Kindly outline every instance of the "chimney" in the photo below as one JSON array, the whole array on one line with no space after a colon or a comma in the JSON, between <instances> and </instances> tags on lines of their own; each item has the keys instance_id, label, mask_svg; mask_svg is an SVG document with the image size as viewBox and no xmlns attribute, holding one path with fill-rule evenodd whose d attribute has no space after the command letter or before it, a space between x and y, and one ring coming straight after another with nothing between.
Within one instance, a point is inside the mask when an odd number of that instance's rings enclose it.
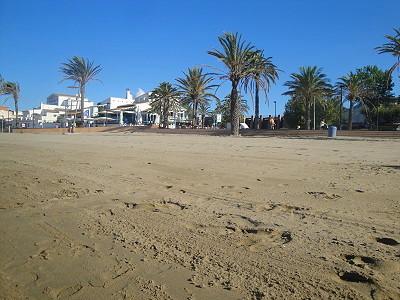
<instances>
[{"instance_id":1,"label":"chimney","mask_svg":"<svg viewBox=\"0 0 400 300\"><path fill-rule=\"evenodd\" d=\"M130 100L134 100L133 99L131 92L129 88L127 88L126 91L126 99Z\"/></svg>"}]
</instances>

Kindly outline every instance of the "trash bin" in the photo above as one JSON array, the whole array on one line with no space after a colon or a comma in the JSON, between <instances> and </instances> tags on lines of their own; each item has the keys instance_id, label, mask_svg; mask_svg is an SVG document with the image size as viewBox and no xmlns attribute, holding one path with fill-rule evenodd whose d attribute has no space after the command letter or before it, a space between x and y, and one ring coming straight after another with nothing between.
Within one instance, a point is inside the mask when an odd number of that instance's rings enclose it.
<instances>
[{"instance_id":1,"label":"trash bin","mask_svg":"<svg viewBox=\"0 0 400 300\"><path fill-rule=\"evenodd\" d=\"M328 129L328 137L333 138L337 137L336 136L337 131L337 127L335 126L329 126Z\"/></svg>"}]
</instances>

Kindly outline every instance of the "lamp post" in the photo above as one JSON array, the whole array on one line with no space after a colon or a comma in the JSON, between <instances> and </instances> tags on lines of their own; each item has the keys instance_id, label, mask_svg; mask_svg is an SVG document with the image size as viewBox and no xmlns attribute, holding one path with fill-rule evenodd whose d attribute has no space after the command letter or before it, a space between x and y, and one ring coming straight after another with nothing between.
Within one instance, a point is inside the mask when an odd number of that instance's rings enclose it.
<instances>
[{"instance_id":1,"label":"lamp post","mask_svg":"<svg viewBox=\"0 0 400 300\"><path fill-rule=\"evenodd\" d=\"M339 115L339 130L341 130L342 118L343 102L343 86L340 86L340 105L339 110L340 108Z\"/></svg>"},{"instance_id":2,"label":"lamp post","mask_svg":"<svg viewBox=\"0 0 400 300\"><path fill-rule=\"evenodd\" d=\"M33 106L32 117L32 127L35 128L35 119L34 121L35 117L35 110Z\"/></svg>"},{"instance_id":3,"label":"lamp post","mask_svg":"<svg viewBox=\"0 0 400 300\"><path fill-rule=\"evenodd\" d=\"M276 119L276 101L272 101L274 102L274 116Z\"/></svg>"},{"instance_id":4,"label":"lamp post","mask_svg":"<svg viewBox=\"0 0 400 300\"><path fill-rule=\"evenodd\" d=\"M376 107L376 115L377 113L376 119L376 123L377 131L379 131L379 101L378 99L378 103Z\"/></svg>"},{"instance_id":5,"label":"lamp post","mask_svg":"<svg viewBox=\"0 0 400 300\"><path fill-rule=\"evenodd\" d=\"M316 130L316 119L315 121L316 116L316 112L315 103L316 105L315 101L315 97L313 97L313 130Z\"/></svg>"},{"instance_id":6,"label":"lamp post","mask_svg":"<svg viewBox=\"0 0 400 300\"><path fill-rule=\"evenodd\" d=\"M8 132L11 133L10 122L10 116L9 115L10 111L8 108Z\"/></svg>"},{"instance_id":7,"label":"lamp post","mask_svg":"<svg viewBox=\"0 0 400 300\"><path fill-rule=\"evenodd\" d=\"M67 107L68 103L70 100L70 98L68 98L67 101L64 101L64 128L67 128Z\"/></svg>"}]
</instances>

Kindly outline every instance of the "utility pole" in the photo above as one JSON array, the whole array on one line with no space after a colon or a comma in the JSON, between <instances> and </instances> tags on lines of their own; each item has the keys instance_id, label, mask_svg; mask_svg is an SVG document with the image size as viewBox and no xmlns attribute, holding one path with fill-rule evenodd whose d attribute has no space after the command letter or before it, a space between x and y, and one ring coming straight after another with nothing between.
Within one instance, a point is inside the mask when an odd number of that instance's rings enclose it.
<instances>
[{"instance_id":1,"label":"utility pole","mask_svg":"<svg viewBox=\"0 0 400 300\"><path fill-rule=\"evenodd\" d=\"M340 86L340 99L339 116L339 128L337 129L341 130L342 118L343 102L343 88L344 87Z\"/></svg>"},{"instance_id":2,"label":"utility pole","mask_svg":"<svg viewBox=\"0 0 400 300\"><path fill-rule=\"evenodd\" d=\"M67 103L66 103L67 102L71 99L69 97L67 100L66 102L64 101L64 128L67 128Z\"/></svg>"},{"instance_id":3,"label":"utility pole","mask_svg":"<svg viewBox=\"0 0 400 300\"><path fill-rule=\"evenodd\" d=\"M276 119L276 101L274 101L274 116Z\"/></svg>"},{"instance_id":4,"label":"utility pole","mask_svg":"<svg viewBox=\"0 0 400 300\"><path fill-rule=\"evenodd\" d=\"M377 131L379 131L379 99L377 104L376 111L377 116L376 123Z\"/></svg>"},{"instance_id":5,"label":"utility pole","mask_svg":"<svg viewBox=\"0 0 400 300\"><path fill-rule=\"evenodd\" d=\"M315 95L313 98L313 129L316 130L316 119L315 121L316 116L316 112L315 103L316 105L315 99Z\"/></svg>"},{"instance_id":6,"label":"utility pole","mask_svg":"<svg viewBox=\"0 0 400 300\"><path fill-rule=\"evenodd\" d=\"M8 108L8 132L11 133L10 122L10 116L9 115L10 111Z\"/></svg>"}]
</instances>

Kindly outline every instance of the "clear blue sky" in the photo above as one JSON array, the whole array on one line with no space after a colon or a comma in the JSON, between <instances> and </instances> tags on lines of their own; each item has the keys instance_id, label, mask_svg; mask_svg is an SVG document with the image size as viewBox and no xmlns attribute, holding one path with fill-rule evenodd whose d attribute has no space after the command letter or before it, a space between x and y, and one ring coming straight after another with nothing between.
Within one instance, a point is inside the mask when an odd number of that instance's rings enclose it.
<instances>
[{"instance_id":1,"label":"clear blue sky","mask_svg":"<svg viewBox=\"0 0 400 300\"><path fill-rule=\"evenodd\" d=\"M283 84L301 65L316 65L322 67L332 81L357 67L374 64L385 69L393 63L393 58L387 55L377 55L374 48L384 42L384 34L393 33L392 28L400 26L399 16L400 0L343 0L305 1L296 0L274 1L195 0L191 1L125 1L53 0L39 1L0 0L0 73L5 79L19 82L21 86L21 108L28 108L45 101L48 95L54 92L68 93L68 83L58 83L63 78L59 71L60 64L74 55L87 57L104 67L99 77L103 83L93 82L88 87L87 96L98 103L109 96L123 96L125 88L150 90L162 81L173 81L188 67L198 65L210 65L221 67L218 61L207 54L207 50L218 47L217 36L228 31L241 33L245 39L264 51L283 72L279 81L271 90L269 98L277 101L278 113L282 111L287 98L281 95L285 90ZM262 114L273 114L273 103L268 106L263 102L261 109ZM219 97L228 93L228 85L220 91ZM395 78L397 95L400 82ZM252 102L248 96L250 107Z\"/></svg>"}]
</instances>

